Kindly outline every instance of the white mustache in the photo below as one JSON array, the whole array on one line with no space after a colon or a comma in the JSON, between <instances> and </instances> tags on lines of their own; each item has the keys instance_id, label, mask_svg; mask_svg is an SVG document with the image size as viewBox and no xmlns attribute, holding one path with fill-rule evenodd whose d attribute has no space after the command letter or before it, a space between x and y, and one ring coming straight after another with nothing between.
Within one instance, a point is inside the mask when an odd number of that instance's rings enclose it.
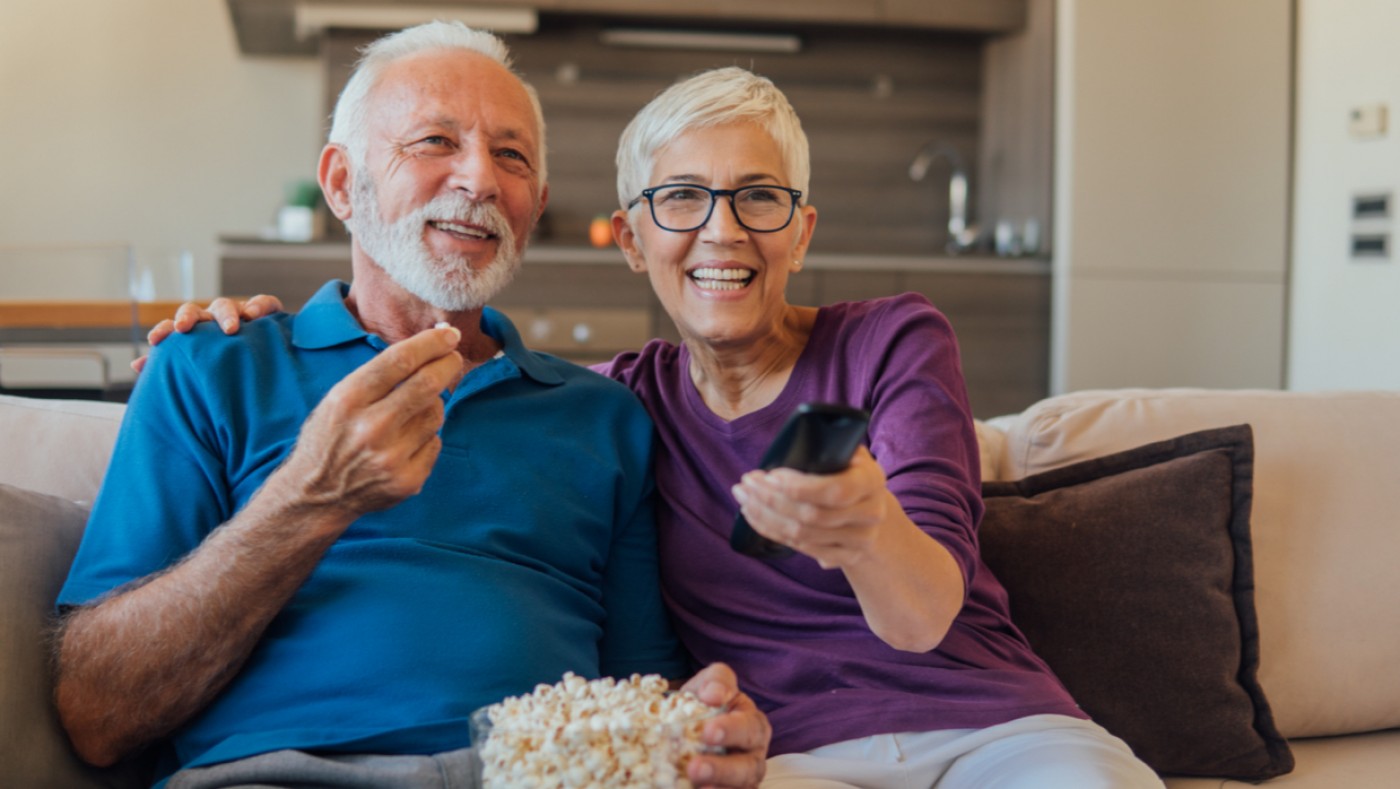
<instances>
[{"instance_id":1,"label":"white mustache","mask_svg":"<svg viewBox=\"0 0 1400 789\"><path fill-rule=\"evenodd\" d=\"M478 226L503 239L513 239L514 233L500 210L495 204L476 202L460 195L452 194L437 197L414 212L415 221L448 222Z\"/></svg>"}]
</instances>

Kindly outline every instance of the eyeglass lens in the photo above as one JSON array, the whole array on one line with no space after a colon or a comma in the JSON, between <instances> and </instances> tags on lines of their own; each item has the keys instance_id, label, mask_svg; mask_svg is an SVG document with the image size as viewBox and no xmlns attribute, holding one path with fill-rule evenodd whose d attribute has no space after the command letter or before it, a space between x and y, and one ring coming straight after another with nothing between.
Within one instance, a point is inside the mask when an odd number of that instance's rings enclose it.
<instances>
[{"instance_id":1,"label":"eyeglass lens","mask_svg":"<svg viewBox=\"0 0 1400 789\"><path fill-rule=\"evenodd\" d=\"M663 229L682 232L696 229L706 223L718 197L708 190L690 185L673 185L656 188L651 197L654 218ZM790 221L794 208L794 199L791 193L782 189L759 185L734 190L732 197L734 211L741 225L751 230L763 232L779 230Z\"/></svg>"}]
</instances>

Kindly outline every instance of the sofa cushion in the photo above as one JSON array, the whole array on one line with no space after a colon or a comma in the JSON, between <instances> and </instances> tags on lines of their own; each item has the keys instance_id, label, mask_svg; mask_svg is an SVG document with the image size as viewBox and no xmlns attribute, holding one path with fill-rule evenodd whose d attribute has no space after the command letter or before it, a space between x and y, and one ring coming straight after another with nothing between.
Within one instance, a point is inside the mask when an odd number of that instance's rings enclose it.
<instances>
[{"instance_id":1,"label":"sofa cushion","mask_svg":"<svg viewBox=\"0 0 1400 789\"><path fill-rule=\"evenodd\" d=\"M988 423L980 420L974 420L975 431L978 443L980 463L981 479L986 480L997 479L998 467L998 459L1005 453L1006 437L1004 432Z\"/></svg>"},{"instance_id":2,"label":"sofa cushion","mask_svg":"<svg viewBox=\"0 0 1400 789\"><path fill-rule=\"evenodd\" d=\"M66 400L45 400L0 394L0 483L79 501L92 501L100 487L126 406L120 403Z\"/></svg>"},{"instance_id":3,"label":"sofa cushion","mask_svg":"<svg viewBox=\"0 0 1400 789\"><path fill-rule=\"evenodd\" d=\"M142 783L121 772L89 769L74 755L58 723L52 704L47 635L54 601L65 578L85 526L87 509L70 501L0 484L0 762L5 786L32 787L138 786Z\"/></svg>"},{"instance_id":4,"label":"sofa cushion","mask_svg":"<svg viewBox=\"0 0 1400 789\"><path fill-rule=\"evenodd\" d=\"M1266 789L1395 789L1400 771L1400 728L1385 731L1321 738L1307 738L1291 740L1290 747L1295 757L1296 766L1293 772L1263 784ZM1249 789L1250 784L1214 779L1168 777L1165 781L1167 789Z\"/></svg>"},{"instance_id":5,"label":"sofa cushion","mask_svg":"<svg viewBox=\"0 0 1400 789\"><path fill-rule=\"evenodd\" d=\"M1008 590L1013 620L1092 718L1127 742L1158 773L1262 780L1289 771L1293 763L1286 743L1278 733L1256 675L1258 651L1249 527L1253 449L1247 424L1191 434L1010 482L984 483L987 511L980 532L984 558Z\"/></svg>"},{"instance_id":6,"label":"sofa cushion","mask_svg":"<svg viewBox=\"0 0 1400 789\"><path fill-rule=\"evenodd\" d=\"M1180 389L1088 391L1048 398L1011 420L991 420L1007 431L1005 451L996 466L1002 478L1016 478L1196 430L1246 422L1254 427L1255 459L1252 535L1255 563L1256 606L1260 627L1260 682L1267 692L1279 730L1289 739L1400 727L1400 672L1394 668L1400 645L1400 579L1394 565L1400 553L1400 485L1396 485L1400 446L1400 392L1294 392Z\"/></svg>"}]
</instances>

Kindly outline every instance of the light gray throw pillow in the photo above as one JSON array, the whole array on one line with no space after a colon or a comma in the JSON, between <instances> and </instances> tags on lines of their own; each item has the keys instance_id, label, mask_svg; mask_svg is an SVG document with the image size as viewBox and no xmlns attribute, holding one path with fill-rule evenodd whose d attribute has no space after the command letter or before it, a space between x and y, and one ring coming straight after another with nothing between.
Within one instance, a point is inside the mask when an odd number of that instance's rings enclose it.
<instances>
[{"instance_id":1,"label":"light gray throw pillow","mask_svg":"<svg viewBox=\"0 0 1400 789\"><path fill-rule=\"evenodd\" d=\"M0 484L0 771L0 785L35 788L133 787L143 785L124 770L98 770L87 767L76 757L58 723L52 703L47 633L52 621L53 604L67 574L85 526L88 510L72 501Z\"/></svg>"}]
</instances>

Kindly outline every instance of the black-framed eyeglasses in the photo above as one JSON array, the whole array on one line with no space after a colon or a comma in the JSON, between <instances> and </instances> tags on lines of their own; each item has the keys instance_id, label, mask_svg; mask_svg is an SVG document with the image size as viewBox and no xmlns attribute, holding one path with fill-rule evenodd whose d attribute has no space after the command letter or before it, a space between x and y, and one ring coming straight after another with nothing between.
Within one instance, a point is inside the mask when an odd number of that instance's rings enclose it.
<instances>
[{"instance_id":1,"label":"black-framed eyeglasses","mask_svg":"<svg viewBox=\"0 0 1400 789\"><path fill-rule=\"evenodd\" d=\"M710 220L717 197L728 197L733 214L740 225L751 232L768 233L784 229L792 220L802 191L774 185L754 185L731 189L712 189L698 184L678 183L652 187L642 190L641 195L628 204L629 209L643 199L648 201L653 220L662 229L674 232L690 232L702 227Z\"/></svg>"}]
</instances>

